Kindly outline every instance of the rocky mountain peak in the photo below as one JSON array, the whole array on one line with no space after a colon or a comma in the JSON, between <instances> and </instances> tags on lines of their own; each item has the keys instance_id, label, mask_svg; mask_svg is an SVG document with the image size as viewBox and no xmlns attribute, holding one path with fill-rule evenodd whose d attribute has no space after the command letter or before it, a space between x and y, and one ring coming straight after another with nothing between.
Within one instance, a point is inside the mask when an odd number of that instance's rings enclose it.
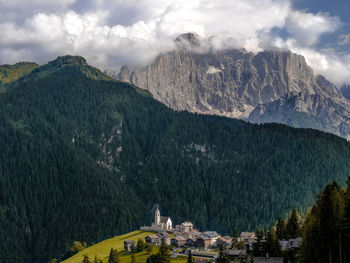
<instances>
[{"instance_id":1,"label":"rocky mountain peak","mask_svg":"<svg viewBox=\"0 0 350 263\"><path fill-rule=\"evenodd\" d=\"M133 84L149 91L153 94L154 98L173 109L199 113L246 119L256 122L281 122L297 127L319 128L346 137L350 131L350 103L343 96L335 86L322 76L315 76L312 68L308 66L304 57L289 51L265 51L255 54L237 49L204 52L205 48L201 44L201 39L196 34L189 33L179 36L176 40L179 49L161 55L151 64L141 69L131 72L127 67L123 67L118 77L122 81L129 81ZM326 125L312 126L315 121L306 121L311 115L318 120L327 119ZM300 117L300 112L304 112L303 121L287 122L288 116ZM278 110L282 112L276 120L273 112ZM290 107L282 106L289 103ZM253 118L249 115L254 111ZM338 115L333 115L336 110Z\"/></svg>"},{"instance_id":2,"label":"rocky mountain peak","mask_svg":"<svg viewBox=\"0 0 350 263\"><path fill-rule=\"evenodd\" d=\"M179 49L180 48L189 49L198 48L201 46L201 42L200 37L198 34L194 33L184 33L186 34L182 34L175 39L175 42Z\"/></svg>"},{"instance_id":3,"label":"rocky mountain peak","mask_svg":"<svg viewBox=\"0 0 350 263\"><path fill-rule=\"evenodd\" d=\"M56 59L50 62L49 64L58 66L71 65L78 65L76 66L88 65L85 59L86 58L84 58L80 56L74 56L68 55L66 56L60 56Z\"/></svg>"},{"instance_id":4,"label":"rocky mountain peak","mask_svg":"<svg viewBox=\"0 0 350 263\"><path fill-rule=\"evenodd\" d=\"M125 65L123 65L120 71L120 72L117 77L120 80L126 82L130 82L130 78L131 72L127 66Z\"/></svg>"}]
</instances>

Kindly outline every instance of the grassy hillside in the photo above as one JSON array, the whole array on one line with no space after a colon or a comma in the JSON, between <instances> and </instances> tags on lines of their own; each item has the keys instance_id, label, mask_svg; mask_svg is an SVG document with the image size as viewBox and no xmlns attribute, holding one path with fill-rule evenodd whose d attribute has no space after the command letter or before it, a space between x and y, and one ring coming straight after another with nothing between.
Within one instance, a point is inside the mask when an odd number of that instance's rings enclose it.
<instances>
[{"instance_id":1,"label":"grassy hillside","mask_svg":"<svg viewBox=\"0 0 350 263\"><path fill-rule=\"evenodd\" d=\"M6 84L14 81L25 75L26 75L31 72L35 69L39 67L39 65L35 63L23 62L12 65L0 65L0 84Z\"/></svg>"},{"instance_id":2,"label":"grassy hillside","mask_svg":"<svg viewBox=\"0 0 350 263\"><path fill-rule=\"evenodd\" d=\"M295 129L279 124L255 125L237 120L172 111L156 101L147 93L133 86L111 80L98 70L88 66L83 58L76 57L62 57L46 65L38 68L19 80L7 85L7 92L0 95L0 262L43 262L63 254L74 240L85 241L90 244L136 229L141 225L150 223L152 219L151 209L155 203L159 203L163 214L171 216L175 224L190 219L200 229L215 229L223 234L230 233L234 227L240 230L255 230L258 226L267 227L292 208L306 208L312 204L321 188L329 182L335 180L343 184L350 171L350 144L339 137L313 130Z\"/></svg>"},{"instance_id":3,"label":"grassy hillside","mask_svg":"<svg viewBox=\"0 0 350 263\"><path fill-rule=\"evenodd\" d=\"M112 238L101 242L97 244L87 248L70 258L61 263L80 263L84 255L88 255L91 260L97 255L103 262L108 262L108 258L111 248L117 249L120 255L121 263L127 263L131 262L131 253L124 250L124 241L129 240L133 240L136 242L140 239L144 239L145 237L154 233L150 232L138 231L133 231L133 232ZM146 251L138 253L135 253L135 257L137 258L137 262L140 263L146 262L146 260L149 255ZM155 248L154 253L157 252Z\"/></svg>"}]
</instances>

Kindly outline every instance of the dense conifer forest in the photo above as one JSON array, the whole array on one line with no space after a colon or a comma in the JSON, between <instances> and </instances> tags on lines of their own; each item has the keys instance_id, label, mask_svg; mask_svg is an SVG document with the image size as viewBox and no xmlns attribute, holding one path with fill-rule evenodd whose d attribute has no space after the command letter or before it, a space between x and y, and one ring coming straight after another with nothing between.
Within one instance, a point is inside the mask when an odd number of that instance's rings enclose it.
<instances>
[{"instance_id":1,"label":"dense conifer forest","mask_svg":"<svg viewBox=\"0 0 350 263\"><path fill-rule=\"evenodd\" d=\"M295 129L279 124L255 125L237 120L172 111L154 100L149 93L133 86L112 80L97 70L88 66L81 57L62 57L46 65L38 68L16 81L6 85L0 99L0 262L43 262L64 253L74 240L85 241L89 244L138 228L141 224L149 224L152 219L151 209L156 202L160 205L163 213L169 215L177 223L183 220L190 220L201 229L215 229L223 234L230 233L234 228L240 231L271 226L278 217L283 216L292 208L304 209L314 202L318 192L329 182L335 180L343 185L350 170L350 144L344 139L314 130Z\"/></svg>"},{"instance_id":2,"label":"dense conifer forest","mask_svg":"<svg viewBox=\"0 0 350 263\"><path fill-rule=\"evenodd\" d=\"M346 188L344 189L335 182L326 186L324 190L319 195L315 204L308 213L303 228L303 244L301 250L301 254L300 258L302 263L314 262L319 263L337 262L344 263L349 262L350 258L350 177L349 177Z\"/></svg>"}]
</instances>

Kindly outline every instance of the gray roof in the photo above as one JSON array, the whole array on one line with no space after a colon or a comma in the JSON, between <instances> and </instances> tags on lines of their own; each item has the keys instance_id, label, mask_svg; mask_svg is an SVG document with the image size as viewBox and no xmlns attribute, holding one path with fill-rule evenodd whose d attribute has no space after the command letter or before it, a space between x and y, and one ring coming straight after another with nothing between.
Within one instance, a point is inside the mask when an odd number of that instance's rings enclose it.
<instances>
[{"instance_id":1,"label":"gray roof","mask_svg":"<svg viewBox=\"0 0 350 263\"><path fill-rule=\"evenodd\" d=\"M237 256L246 255L246 250L230 249L232 250L227 250L226 253L231 256Z\"/></svg>"},{"instance_id":2,"label":"gray roof","mask_svg":"<svg viewBox=\"0 0 350 263\"><path fill-rule=\"evenodd\" d=\"M162 232L158 234L158 236L166 238L170 238L170 235L166 232Z\"/></svg>"},{"instance_id":3,"label":"gray roof","mask_svg":"<svg viewBox=\"0 0 350 263\"><path fill-rule=\"evenodd\" d=\"M283 257L269 257L268 260L264 257L254 257L254 263L267 263L265 262L274 263L283 263Z\"/></svg>"},{"instance_id":4,"label":"gray roof","mask_svg":"<svg viewBox=\"0 0 350 263\"><path fill-rule=\"evenodd\" d=\"M287 247L287 249L298 248L300 247L302 242L302 238L300 236L299 238L291 239L289 239Z\"/></svg>"},{"instance_id":5,"label":"gray roof","mask_svg":"<svg viewBox=\"0 0 350 263\"><path fill-rule=\"evenodd\" d=\"M137 243L133 240L127 240L123 242L125 242L125 243L129 244L133 244Z\"/></svg>"},{"instance_id":6,"label":"gray roof","mask_svg":"<svg viewBox=\"0 0 350 263\"><path fill-rule=\"evenodd\" d=\"M168 219L170 219L170 217L162 217L161 215L160 219L160 223L167 223Z\"/></svg>"},{"instance_id":7,"label":"gray roof","mask_svg":"<svg viewBox=\"0 0 350 263\"><path fill-rule=\"evenodd\" d=\"M184 222L181 224L181 225L185 227L191 227L192 226L193 228L193 224L190 222L186 222L188 221Z\"/></svg>"},{"instance_id":8,"label":"gray roof","mask_svg":"<svg viewBox=\"0 0 350 263\"><path fill-rule=\"evenodd\" d=\"M219 236L221 236L215 231L207 231L203 233L205 235L209 237L210 238L215 238Z\"/></svg>"},{"instance_id":9,"label":"gray roof","mask_svg":"<svg viewBox=\"0 0 350 263\"><path fill-rule=\"evenodd\" d=\"M207 240L212 239L210 237L206 235L203 235L199 237L200 239Z\"/></svg>"}]
</instances>

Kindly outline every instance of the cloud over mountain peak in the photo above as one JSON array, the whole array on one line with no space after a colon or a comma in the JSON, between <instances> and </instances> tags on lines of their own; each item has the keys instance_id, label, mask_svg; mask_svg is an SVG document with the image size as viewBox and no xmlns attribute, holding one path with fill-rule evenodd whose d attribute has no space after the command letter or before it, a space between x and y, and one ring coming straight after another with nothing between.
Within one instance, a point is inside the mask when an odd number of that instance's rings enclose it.
<instances>
[{"instance_id":1,"label":"cloud over mountain peak","mask_svg":"<svg viewBox=\"0 0 350 263\"><path fill-rule=\"evenodd\" d=\"M183 33L194 32L205 38L215 35L215 45L217 49L242 48L255 52L268 48L290 49L305 56L307 60L314 69L338 84L349 81L350 71L348 67L348 57L339 55L330 50L324 50L315 47L321 37L338 29L342 24L339 18L326 13L313 14L302 10L294 10L290 0L236 0L232 1L216 0L212 1L202 0L187 1L183 0L166 0L162 1L146 0L117 0L113 1L93 0L58 0L53 3L41 0L19 1L0 0L0 30L2 34L0 41L0 63L12 63L21 60L30 60L43 63L58 55L71 54L78 54L86 57L89 63L101 68L118 68L124 64L139 67L151 62L161 52L165 52L175 48L174 38ZM326 74L334 67L341 70L334 79L334 74Z\"/></svg>"}]
</instances>

